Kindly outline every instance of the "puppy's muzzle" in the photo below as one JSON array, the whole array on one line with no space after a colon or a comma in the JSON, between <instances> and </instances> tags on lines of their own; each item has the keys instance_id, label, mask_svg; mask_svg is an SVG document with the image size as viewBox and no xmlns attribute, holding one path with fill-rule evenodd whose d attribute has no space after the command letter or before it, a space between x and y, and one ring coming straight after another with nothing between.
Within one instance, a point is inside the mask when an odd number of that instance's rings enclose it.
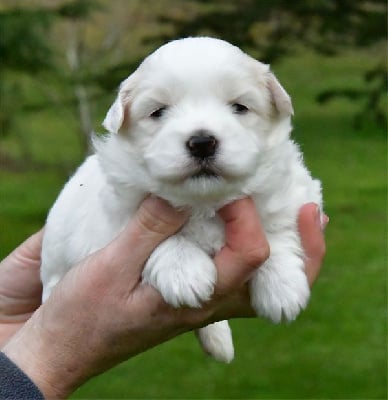
<instances>
[{"instance_id":1,"label":"puppy's muzzle","mask_svg":"<svg viewBox=\"0 0 388 400\"><path fill-rule=\"evenodd\" d=\"M219 144L218 140L209 131L203 130L199 130L187 140L186 147L192 159L195 163L194 171L190 178L218 178L220 172L216 166L216 155Z\"/></svg>"},{"instance_id":2,"label":"puppy's muzzle","mask_svg":"<svg viewBox=\"0 0 388 400\"><path fill-rule=\"evenodd\" d=\"M186 146L191 156L200 161L208 159L215 156L218 145L218 142L216 138L207 131L198 131L195 135L191 136L186 143Z\"/></svg>"}]
</instances>

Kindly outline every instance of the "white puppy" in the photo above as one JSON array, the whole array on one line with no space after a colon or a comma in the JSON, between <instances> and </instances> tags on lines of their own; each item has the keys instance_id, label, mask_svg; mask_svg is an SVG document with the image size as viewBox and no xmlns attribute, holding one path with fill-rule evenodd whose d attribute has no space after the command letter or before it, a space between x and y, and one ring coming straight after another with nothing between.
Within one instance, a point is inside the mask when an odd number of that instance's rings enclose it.
<instances>
[{"instance_id":1,"label":"white puppy","mask_svg":"<svg viewBox=\"0 0 388 400\"><path fill-rule=\"evenodd\" d=\"M309 288L304 269L303 255L296 223L298 210L306 201L322 205L320 182L312 179L304 165L299 149L289 138L293 110L290 98L267 66L253 59L231 44L213 38L188 38L168 43L147 57L135 72L122 82L119 92L104 121L104 126L111 133L102 139L94 139L95 154L89 157L65 186L48 217L43 244L42 263L43 300L47 299L53 287L76 262L110 242L125 226L147 194L151 193L165 199L175 206L190 206L193 214L181 231L161 244L153 253L144 267L143 280L159 290L166 302L174 306L199 307L211 297L216 280L216 270L211 257L224 245L223 226L216 213L219 208L235 199L250 195L255 202L270 245L271 257L258 269L250 283L251 302L257 314L278 322L282 319L293 320L308 302ZM199 329L199 339L204 349L218 360L228 362L233 359L233 344L227 320Z\"/></svg>"}]
</instances>

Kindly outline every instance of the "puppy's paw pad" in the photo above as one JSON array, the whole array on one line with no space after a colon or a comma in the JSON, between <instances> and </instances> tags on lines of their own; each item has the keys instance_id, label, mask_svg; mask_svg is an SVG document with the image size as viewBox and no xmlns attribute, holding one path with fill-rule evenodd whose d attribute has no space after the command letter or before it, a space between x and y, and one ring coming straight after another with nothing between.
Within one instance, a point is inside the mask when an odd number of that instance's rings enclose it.
<instances>
[{"instance_id":1,"label":"puppy's paw pad","mask_svg":"<svg viewBox=\"0 0 388 400\"><path fill-rule=\"evenodd\" d=\"M251 282L251 299L252 305L258 315L270 319L275 323L279 323L283 320L287 321L291 321L295 320L299 313L306 308L310 294L310 290L306 276L302 270L294 271L292 275L284 276L279 276L275 274L271 274L272 271L264 271L258 270Z\"/></svg>"},{"instance_id":2,"label":"puppy's paw pad","mask_svg":"<svg viewBox=\"0 0 388 400\"><path fill-rule=\"evenodd\" d=\"M170 254L164 258L163 252L151 256L147 263L143 273L143 281L149 283L159 291L166 302L174 307L187 306L194 308L199 308L202 304L210 299L213 293L216 280L216 269L211 259L204 253L198 249L193 253L186 248L184 252L174 256Z\"/></svg>"}]
</instances>

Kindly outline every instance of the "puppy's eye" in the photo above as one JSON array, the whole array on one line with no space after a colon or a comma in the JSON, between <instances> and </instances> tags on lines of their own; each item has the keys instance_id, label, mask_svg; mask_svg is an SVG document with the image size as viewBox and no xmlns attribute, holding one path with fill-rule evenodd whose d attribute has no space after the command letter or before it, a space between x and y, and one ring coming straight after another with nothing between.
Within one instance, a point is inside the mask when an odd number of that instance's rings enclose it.
<instances>
[{"instance_id":1,"label":"puppy's eye","mask_svg":"<svg viewBox=\"0 0 388 400\"><path fill-rule=\"evenodd\" d=\"M158 119L162 117L167 109L166 105L157 109L150 114L150 117L154 119Z\"/></svg>"},{"instance_id":2,"label":"puppy's eye","mask_svg":"<svg viewBox=\"0 0 388 400\"><path fill-rule=\"evenodd\" d=\"M242 104L238 103L233 103L231 106L235 114L239 114L240 115L245 114L249 111L248 107Z\"/></svg>"}]
</instances>

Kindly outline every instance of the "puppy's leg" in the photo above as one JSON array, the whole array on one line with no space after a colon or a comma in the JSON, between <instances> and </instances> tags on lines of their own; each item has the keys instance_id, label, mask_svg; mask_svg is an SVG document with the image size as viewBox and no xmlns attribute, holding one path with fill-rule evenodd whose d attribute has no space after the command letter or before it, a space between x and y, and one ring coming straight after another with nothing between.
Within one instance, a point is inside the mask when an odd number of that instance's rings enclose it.
<instances>
[{"instance_id":1,"label":"puppy's leg","mask_svg":"<svg viewBox=\"0 0 388 400\"><path fill-rule=\"evenodd\" d=\"M266 317L277 323L284 319L290 321L295 319L302 309L306 307L309 299L310 291L306 275L304 271L304 262L301 251L299 246L292 246L279 242L270 241L271 251L271 256L257 271L250 282L250 289L252 305L258 315Z\"/></svg>"},{"instance_id":2,"label":"puppy's leg","mask_svg":"<svg viewBox=\"0 0 388 400\"><path fill-rule=\"evenodd\" d=\"M209 256L193 243L181 235L176 235L169 238L156 248L148 260L143 271L143 281L149 283L159 291L166 302L175 307L186 305L190 307L201 307L202 303L210 299L213 292L216 279L216 269L213 262Z\"/></svg>"},{"instance_id":3,"label":"puppy's leg","mask_svg":"<svg viewBox=\"0 0 388 400\"><path fill-rule=\"evenodd\" d=\"M234 356L234 349L231 330L229 326L228 321L221 321L209 325L196 331L199 341L203 350L208 354L218 361L222 362L229 363L233 360Z\"/></svg>"}]
</instances>

